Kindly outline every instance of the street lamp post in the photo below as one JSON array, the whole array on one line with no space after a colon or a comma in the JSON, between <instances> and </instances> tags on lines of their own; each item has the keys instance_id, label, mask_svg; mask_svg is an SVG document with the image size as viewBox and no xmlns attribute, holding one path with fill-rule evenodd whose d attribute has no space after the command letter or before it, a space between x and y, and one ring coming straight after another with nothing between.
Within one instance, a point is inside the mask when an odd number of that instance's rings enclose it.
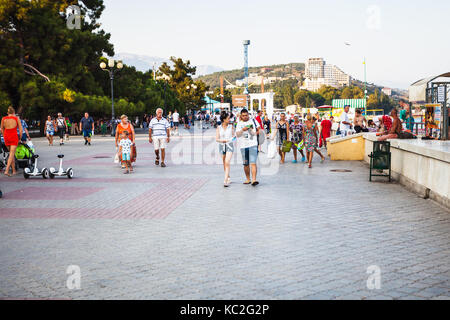
<instances>
[{"instance_id":1,"label":"street lamp post","mask_svg":"<svg viewBox=\"0 0 450 320\"><path fill-rule=\"evenodd\" d=\"M110 77L111 85L111 94L112 108L112 112L111 135L114 136L115 134L115 119L114 100L113 87L114 73L120 71L123 67L123 65L121 61L115 62L114 59L108 59L108 64L107 66L105 62L100 62L100 67L103 71L107 71Z\"/></svg>"},{"instance_id":2,"label":"street lamp post","mask_svg":"<svg viewBox=\"0 0 450 320\"><path fill-rule=\"evenodd\" d=\"M192 89L194 90L197 89L197 86L194 84L186 86L186 88L189 92L191 88Z\"/></svg>"},{"instance_id":3,"label":"street lamp post","mask_svg":"<svg viewBox=\"0 0 450 320\"><path fill-rule=\"evenodd\" d=\"M364 116L368 115L367 114L367 88L366 71L366 60L364 56L364 63L363 61L364 67L364 99L365 103L364 106Z\"/></svg>"}]
</instances>

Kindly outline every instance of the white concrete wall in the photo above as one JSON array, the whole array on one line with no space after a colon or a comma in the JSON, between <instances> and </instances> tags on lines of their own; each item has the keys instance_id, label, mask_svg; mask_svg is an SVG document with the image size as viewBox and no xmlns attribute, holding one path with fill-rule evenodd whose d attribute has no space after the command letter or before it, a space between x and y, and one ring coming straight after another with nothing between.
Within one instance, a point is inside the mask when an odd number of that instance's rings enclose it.
<instances>
[{"instance_id":1,"label":"white concrete wall","mask_svg":"<svg viewBox=\"0 0 450 320\"><path fill-rule=\"evenodd\" d=\"M450 203L450 161L448 152L439 151L439 148L432 149L426 146L420 146L420 143L412 143L407 140L395 140L390 140L391 144L391 166L393 178L403 184L426 197L430 197L444 205L449 207ZM364 160L369 163L370 160L368 156L373 150L373 142L377 138L372 134L367 134L363 137L366 139Z\"/></svg>"}]
</instances>

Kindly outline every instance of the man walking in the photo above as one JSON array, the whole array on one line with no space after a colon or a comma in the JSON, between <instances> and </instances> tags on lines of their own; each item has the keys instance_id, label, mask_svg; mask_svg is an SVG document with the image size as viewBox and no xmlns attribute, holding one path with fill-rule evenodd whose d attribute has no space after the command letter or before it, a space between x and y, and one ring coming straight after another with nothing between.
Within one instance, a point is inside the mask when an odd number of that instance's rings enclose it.
<instances>
[{"instance_id":1,"label":"man walking","mask_svg":"<svg viewBox=\"0 0 450 320\"><path fill-rule=\"evenodd\" d=\"M86 112L84 116L80 121L80 126L79 130L82 131L83 136L85 140L85 145L91 145L91 137L94 131L94 121L92 117L91 118L87 112Z\"/></svg>"},{"instance_id":2,"label":"man walking","mask_svg":"<svg viewBox=\"0 0 450 320\"><path fill-rule=\"evenodd\" d=\"M343 137L348 135L352 126L352 125L349 119L349 112L350 106L346 105L345 107L344 105L344 110L340 118L340 126L341 136L343 136Z\"/></svg>"},{"instance_id":3,"label":"man walking","mask_svg":"<svg viewBox=\"0 0 450 320\"><path fill-rule=\"evenodd\" d=\"M172 116L173 117L174 131L174 135L179 135L179 131L180 116L176 109L175 110Z\"/></svg>"},{"instance_id":4,"label":"man walking","mask_svg":"<svg viewBox=\"0 0 450 320\"><path fill-rule=\"evenodd\" d=\"M166 167L165 162L165 152L166 142L169 143L170 141L170 124L166 119L162 117L163 111L160 107L156 111L156 116L150 121L149 128L149 142L154 144L155 152L156 156L155 165L159 165L160 156L161 154L161 162L161 167ZM161 149L161 153L160 155L160 151Z\"/></svg>"},{"instance_id":5,"label":"man walking","mask_svg":"<svg viewBox=\"0 0 450 320\"><path fill-rule=\"evenodd\" d=\"M237 125L236 130L236 134L241 152L244 167L244 171L246 176L246 180L243 184L252 184L254 187L260 183L256 180L257 174L257 166L256 164L258 152L257 148L258 144L257 140L258 138L257 133L258 135L259 126L258 122L249 119L249 114L247 110L243 109L240 115L240 120ZM250 166L251 168L251 172L252 180L250 174Z\"/></svg>"}]
</instances>

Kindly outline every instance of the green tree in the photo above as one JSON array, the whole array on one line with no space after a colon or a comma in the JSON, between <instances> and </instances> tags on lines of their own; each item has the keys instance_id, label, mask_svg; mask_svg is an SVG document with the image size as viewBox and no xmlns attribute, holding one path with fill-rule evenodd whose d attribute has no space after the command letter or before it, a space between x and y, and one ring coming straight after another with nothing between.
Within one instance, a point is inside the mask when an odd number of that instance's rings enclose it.
<instances>
[{"instance_id":1,"label":"green tree","mask_svg":"<svg viewBox=\"0 0 450 320\"><path fill-rule=\"evenodd\" d=\"M318 93L325 99L324 104L329 105L331 105L333 99L339 99L341 94L339 89L335 88L331 86L321 86L323 87L319 88Z\"/></svg>"},{"instance_id":2,"label":"green tree","mask_svg":"<svg viewBox=\"0 0 450 320\"><path fill-rule=\"evenodd\" d=\"M294 100L296 104L300 105L300 106L305 108L310 107L310 103L311 103L310 97L311 93L307 90L298 90L294 96Z\"/></svg>"},{"instance_id":3,"label":"green tree","mask_svg":"<svg viewBox=\"0 0 450 320\"><path fill-rule=\"evenodd\" d=\"M185 62L180 58L171 57L170 59L173 64L173 68L164 62L160 67L159 70L167 80L167 82L174 91L176 92L177 96L185 110L188 109L198 109L205 105L204 97L205 93L208 89L206 85L203 81L194 81L192 77L195 75L196 67L190 65L189 59Z\"/></svg>"}]
</instances>

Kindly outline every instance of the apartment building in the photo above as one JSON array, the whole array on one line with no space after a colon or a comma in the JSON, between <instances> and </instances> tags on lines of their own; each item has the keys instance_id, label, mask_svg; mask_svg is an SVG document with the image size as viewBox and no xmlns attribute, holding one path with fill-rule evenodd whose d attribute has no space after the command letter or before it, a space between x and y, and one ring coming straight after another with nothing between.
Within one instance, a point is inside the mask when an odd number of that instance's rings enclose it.
<instances>
[{"instance_id":1,"label":"apartment building","mask_svg":"<svg viewBox=\"0 0 450 320\"><path fill-rule=\"evenodd\" d=\"M338 88L351 85L351 77L344 72L336 66L327 64L323 58L310 58L307 62L305 68L305 80L303 84L302 88L312 91L317 91L320 87L324 85L331 86Z\"/></svg>"}]
</instances>

